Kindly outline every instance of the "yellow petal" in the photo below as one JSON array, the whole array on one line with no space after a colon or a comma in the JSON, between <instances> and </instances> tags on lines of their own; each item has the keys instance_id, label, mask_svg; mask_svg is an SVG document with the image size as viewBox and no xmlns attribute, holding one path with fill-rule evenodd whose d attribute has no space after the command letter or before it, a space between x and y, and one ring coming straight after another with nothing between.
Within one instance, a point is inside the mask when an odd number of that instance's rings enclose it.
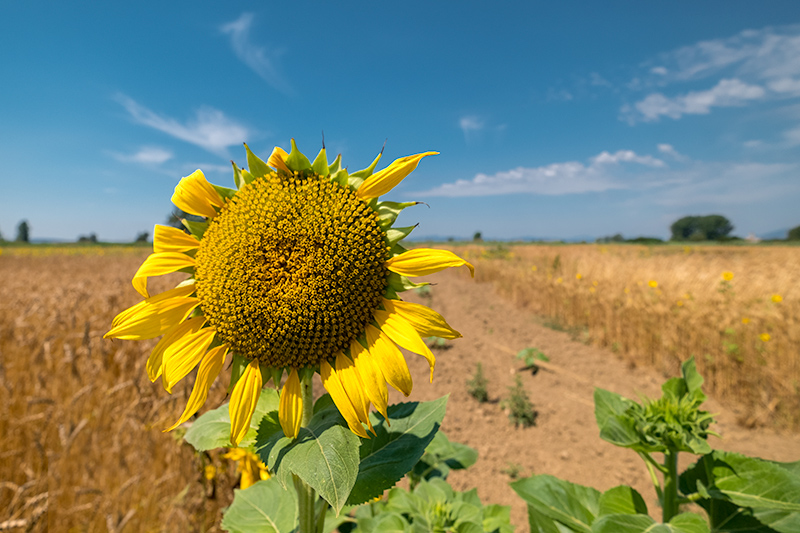
<instances>
[{"instance_id":1,"label":"yellow petal","mask_svg":"<svg viewBox=\"0 0 800 533\"><path fill-rule=\"evenodd\" d=\"M460 258L452 252L446 250L419 248L410 250L389 259L386 264L389 270L404 276L410 277L421 276L435 273L450 267L457 267L466 265L474 278L474 267L468 262Z\"/></svg>"},{"instance_id":2,"label":"yellow petal","mask_svg":"<svg viewBox=\"0 0 800 533\"><path fill-rule=\"evenodd\" d=\"M275 147L267 162L268 165L274 168L285 171L290 174L292 173L285 163L285 161L288 157L288 153L280 147Z\"/></svg>"},{"instance_id":3,"label":"yellow petal","mask_svg":"<svg viewBox=\"0 0 800 533\"><path fill-rule=\"evenodd\" d=\"M437 155L439 152L427 152L397 159L386 168L374 174L366 179L356 191L356 195L361 199L366 200L380 196L390 191L415 169L422 158L431 155Z\"/></svg>"},{"instance_id":4,"label":"yellow petal","mask_svg":"<svg viewBox=\"0 0 800 533\"><path fill-rule=\"evenodd\" d=\"M231 442L235 445L239 444L249 430L252 417L255 411L262 387L262 378L258 360L254 359L246 368L244 373L236 384L232 393L229 405L229 413L231 421Z\"/></svg>"},{"instance_id":5,"label":"yellow petal","mask_svg":"<svg viewBox=\"0 0 800 533\"><path fill-rule=\"evenodd\" d=\"M375 310L373 315L381 330L396 344L410 351L424 356L429 363L430 369L430 380L432 381L435 363L435 358L432 352L424 342L411 324L406 321L400 316L387 311Z\"/></svg>"},{"instance_id":6,"label":"yellow petal","mask_svg":"<svg viewBox=\"0 0 800 533\"><path fill-rule=\"evenodd\" d=\"M303 407L303 403L299 378L298 373L296 368L293 367L281 392L279 407L279 420L285 436L293 439L297 437L302 423Z\"/></svg>"},{"instance_id":7,"label":"yellow petal","mask_svg":"<svg viewBox=\"0 0 800 533\"><path fill-rule=\"evenodd\" d=\"M199 299L192 297L179 297L166 299L157 303L144 306L115 326L103 336L127 340L141 340L154 338L163 334L172 327L178 324L200 304Z\"/></svg>"},{"instance_id":8,"label":"yellow petal","mask_svg":"<svg viewBox=\"0 0 800 533\"><path fill-rule=\"evenodd\" d=\"M373 428L369 416L369 412L370 402L366 394L364 385L356 368L352 360L341 352L339 352L335 359L336 372L343 387L354 408L360 422L367 424L372 431Z\"/></svg>"},{"instance_id":9,"label":"yellow petal","mask_svg":"<svg viewBox=\"0 0 800 533\"><path fill-rule=\"evenodd\" d=\"M369 438L361 423L354 407L341 382L337 373L330 365L327 361L323 359L320 364L320 374L323 385L330 395L339 411L346 421L352 432L364 438Z\"/></svg>"},{"instance_id":10,"label":"yellow petal","mask_svg":"<svg viewBox=\"0 0 800 533\"><path fill-rule=\"evenodd\" d=\"M350 352L359 375L364 386L364 390L368 398L380 413L388 420L387 408L388 402L388 392L385 379L381 369L376 360L357 340L352 340L350 348Z\"/></svg>"},{"instance_id":11,"label":"yellow petal","mask_svg":"<svg viewBox=\"0 0 800 533\"><path fill-rule=\"evenodd\" d=\"M181 179L176 187L172 199L173 204L184 212L204 217L213 218L218 214L214 207L222 208L224 204L224 201L211 184L206 179L202 171L197 170L190 175Z\"/></svg>"},{"instance_id":12,"label":"yellow petal","mask_svg":"<svg viewBox=\"0 0 800 533\"><path fill-rule=\"evenodd\" d=\"M195 291L195 287L194 283L186 283L174 288L142 301L135 305L119 313L112 321L112 328L126 321L131 317L138 314L144 309L150 306L172 298L189 296Z\"/></svg>"},{"instance_id":13,"label":"yellow petal","mask_svg":"<svg viewBox=\"0 0 800 533\"><path fill-rule=\"evenodd\" d=\"M406 302L401 300L393 300L383 299L383 306L389 312L400 316L412 325L421 337L435 336L447 339L454 339L462 337L460 333L449 326L443 317L438 313L426 306L410 302Z\"/></svg>"},{"instance_id":14,"label":"yellow petal","mask_svg":"<svg viewBox=\"0 0 800 533\"><path fill-rule=\"evenodd\" d=\"M171 226L156 225L154 230L153 249L155 253L168 252L185 252L199 248L199 241L195 238L182 230Z\"/></svg>"},{"instance_id":15,"label":"yellow petal","mask_svg":"<svg viewBox=\"0 0 800 533\"><path fill-rule=\"evenodd\" d=\"M219 374L223 366L228 347L226 344L215 348L207 352L200 363L195 383L191 394L183 413L177 422L173 426L163 431L171 431L194 415L205 402L207 398L210 387Z\"/></svg>"},{"instance_id":16,"label":"yellow petal","mask_svg":"<svg viewBox=\"0 0 800 533\"><path fill-rule=\"evenodd\" d=\"M184 268L193 268L195 265L195 259L183 253L175 252L162 252L150 254L139 268L133 277L132 284L136 291L147 299L149 296L147 289L147 278L175 272Z\"/></svg>"},{"instance_id":17,"label":"yellow petal","mask_svg":"<svg viewBox=\"0 0 800 533\"><path fill-rule=\"evenodd\" d=\"M153 382L162 374L163 364L163 356L166 349L174 342L193 331L197 331L206 322L206 317L202 316L198 316L189 319L169 329L155 347L149 356L146 366L149 379Z\"/></svg>"},{"instance_id":18,"label":"yellow petal","mask_svg":"<svg viewBox=\"0 0 800 533\"><path fill-rule=\"evenodd\" d=\"M182 379L198 365L210 346L216 334L216 329L212 327L200 328L196 331L191 332L178 339L167 347L163 355L162 372L162 378L165 389L170 393L175 384Z\"/></svg>"},{"instance_id":19,"label":"yellow petal","mask_svg":"<svg viewBox=\"0 0 800 533\"><path fill-rule=\"evenodd\" d=\"M366 330L366 335L368 343L368 349L380 368L387 382L393 387L406 396L410 395L413 386L412 379L405 360L402 354L394 343L381 331L368 323Z\"/></svg>"}]
</instances>

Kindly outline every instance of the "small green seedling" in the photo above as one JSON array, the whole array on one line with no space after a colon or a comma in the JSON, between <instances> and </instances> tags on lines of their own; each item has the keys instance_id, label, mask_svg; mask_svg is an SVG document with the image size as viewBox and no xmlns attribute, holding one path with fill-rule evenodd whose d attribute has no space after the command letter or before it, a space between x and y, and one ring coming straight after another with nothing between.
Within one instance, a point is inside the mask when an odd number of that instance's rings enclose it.
<instances>
[{"instance_id":1,"label":"small green seedling","mask_svg":"<svg viewBox=\"0 0 800 533\"><path fill-rule=\"evenodd\" d=\"M508 417L516 427L522 426L523 428L535 425L537 414L530 399L519 375L515 375L515 385L509 387L509 397L502 402L501 406L508 411Z\"/></svg>"},{"instance_id":2,"label":"small green seedling","mask_svg":"<svg viewBox=\"0 0 800 533\"><path fill-rule=\"evenodd\" d=\"M471 379L467 381L467 390L470 395L481 403L484 403L488 401L488 393L487 389L488 381L483 374L481 362L477 363L475 374Z\"/></svg>"},{"instance_id":3,"label":"small green seedling","mask_svg":"<svg viewBox=\"0 0 800 533\"><path fill-rule=\"evenodd\" d=\"M522 370L531 370L534 375L539 371L539 366L536 365L536 361L550 362L550 359L540 350L534 347L530 347L524 349L517 353L516 358L524 363L525 367Z\"/></svg>"}]
</instances>

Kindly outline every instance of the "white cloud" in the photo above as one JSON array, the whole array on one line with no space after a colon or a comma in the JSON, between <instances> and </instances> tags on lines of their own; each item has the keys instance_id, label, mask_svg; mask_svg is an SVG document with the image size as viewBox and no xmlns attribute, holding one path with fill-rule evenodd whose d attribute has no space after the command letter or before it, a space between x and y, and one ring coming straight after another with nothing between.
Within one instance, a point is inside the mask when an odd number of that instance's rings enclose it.
<instances>
[{"instance_id":1,"label":"white cloud","mask_svg":"<svg viewBox=\"0 0 800 533\"><path fill-rule=\"evenodd\" d=\"M789 78L781 78L771 81L768 85L769 89L777 93L785 94L791 96L800 96L800 80Z\"/></svg>"},{"instance_id":2,"label":"white cloud","mask_svg":"<svg viewBox=\"0 0 800 533\"><path fill-rule=\"evenodd\" d=\"M662 115L678 120L683 114L708 114L712 107L727 107L743 105L749 101L763 99L766 93L762 87L745 83L738 79L722 79L712 88L705 91L694 91L670 98L660 93L654 93L649 95L644 99L633 105L637 113L630 113L630 108L627 108L629 120L657 121Z\"/></svg>"},{"instance_id":3,"label":"white cloud","mask_svg":"<svg viewBox=\"0 0 800 533\"><path fill-rule=\"evenodd\" d=\"M668 74L668 70L664 67L662 66L658 66L650 69L650 72L658 75L663 76Z\"/></svg>"},{"instance_id":4,"label":"white cloud","mask_svg":"<svg viewBox=\"0 0 800 533\"><path fill-rule=\"evenodd\" d=\"M433 189L415 194L431 196L443 196L452 197L518 194L561 195L604 191L614 189L624 189L629 186L613 174L619 169L616 163L635 163L649 167L664 167L664 162L650 156L640 156L629 150L622 150L612 153L605 151L590 159L589 166L576 161L563 162L532 168L519 167L489 175L480 173L470 180L462 180L442 185Z\"/></svg>"},{"instance_id":5,"label":"white cloud","mask_svg":"<svg viewBox=\"0 0 800 533\"><path fill-rule=\"evenodd\" d=\"M151 146L149 147L143 147L138 151L132 154L111 153L112 156L120 162L145 164L150 165L158 165L170 160L173 156L171 151L158 147Z\"/></svg>"},{"instance_id":6,"label":"white cloud","mask_svg":"<svg viewBox=\"0 0 800 533\"><path fill-rule=\"evenodd\" d=\"M483 129L484 125L482 120L475 116L465 116L460 119L459 124L460 127L465 134Z\"/></svg>"},{"instance_id":7,"label":"white cloud","mask_svg":"<svg viewBox=\"0 0 800 533\"><path fill-rule=\"evenodd\" d=\"M557 90L550 88L547 95L547 101L570 101L574 99L574 95L568 91L564 89Z\"/></svg>"},{"instance_id":8,"label":"white cloud","mask_svg":"<svg viewBox=\"0 0 800 533\"><path fill-rule=\"evenodd\" d=\"M238 19L232 22L225 24L220 28L223 33L230 36L231 45L238 59L244 63L268 83L278 90L284 93L291 93L291 88L279 69L279 59L283 52L282 50L268 50L262 46L254 44L251 40L250 33L255 16L251 13L243 13Z\"/></svg>"},{"instance_id":9,"label":"white cloud","mask_svg":"<svg viewBox=\"0 0 800 533\"><path fill-rule=\"evenodd\" d=\"M787 130L783 132L783 136L786 142L791 146L796 146L800 145L800 126Z\"/></svg>"},{"instance_id":10,"label":"white cloud","mask_svg":"<svg viewBox=\"0 0 800 533\"><path fill-rule=\"evenodd\" d=\"M743 146L747 148L758 148L764 145L764 143L762 140L754 139L752 140L748 140L744 142L743 141Z\"/></svg>"},{"instance_id":11,"label":"white cloud","mask_svg":"<svg viewBox=\"0 0 800 533\"><path fill-rule=\"evenodd\" d=\"M657 145L658 150L662 153L674 159L679 161L683 161L687 159L684 155L680 154L672 145L664 143Z\"/></svg>"},{"instance_id":12,"label":"white cloud","mask_svg":"<svg viewBox=\"0 0 800 533\"><path fill-rule=\"evenodd\" d=\"M227 147L233 145L240 144L248 139L250 132L248 128L229 118L223 112L205 105L197 110L195 118L184 124L172 118L160 115L143 106L127 96L121 94L116 96L116 100L126 109L134 122L156 129L178 139L194 144L220 156L227 157Z\"/></svg>"},{"instance_id":13,"label":"white cloud","mask_svg":"<svg viewBox=\"0 0 800 533\"><path fill-rule=\"evenodd\" d=\"M599 86L610 87L612 86L611 82L602 77L601 75L596 72L592 72L590 75L590 84L593 86Z\"/></svg>"}]
</instances>

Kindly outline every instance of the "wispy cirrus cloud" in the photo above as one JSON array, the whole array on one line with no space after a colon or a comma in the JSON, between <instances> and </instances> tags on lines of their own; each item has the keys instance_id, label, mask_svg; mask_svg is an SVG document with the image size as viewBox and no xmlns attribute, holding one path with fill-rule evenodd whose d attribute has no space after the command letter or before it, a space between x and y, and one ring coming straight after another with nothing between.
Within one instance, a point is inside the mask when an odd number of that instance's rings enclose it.
<instances>
[{"instance_id":1,"label":"wispy cirrus cloud","mask_svg":"<svg viewBox=\"0 0 800 533\"><path fill-rule=\"evenodd\" d=\"M222 25L220 29L222 33L229 36L232 48L237 57L241 61L268 83L278 90L286 94L291 94L292 89L279 67L280 56L285 52L281 49L270 50L263 46L253 43L251 37L251 31L254 21L254 14L245 12L236 20Z\"/></svg>"},{"instance_id":2,"label":"wispy cirrus cloud","mask_svg":"<svg viewBox=\"0 0 800 533\"><path fill-rule=\"evenodd\" d=\"M644 72L637 75L628 86L635 90L659 88L632 104L622 106L620 117L630 123L656 121L663 117L678 119L685 115L708 114L716 107L742 106L768 100L800 97L800 24L778 27L768 27L757 30L746 30L727 38L702 41L662 54L642 64ZM705 89L670 93L669 88L690 82L701 82L710 79L713 84Z\"/></svg>"},{"instance_id":3,"label":"wispy cirrus cloud","mask_svg":"<svg viewBox=\"0 0 800 533\"><path fill-rule=\"evenodd\" d=\"M154 146L146 146L141 148L137 151L131 154L126 154L114 152L110 152L110 155L120 162L129 163L134 163L148 165L160 165L173 158L173 153L166 149Z\"/></svg>"},{"instance_id":4,"label":"wispy cirrus cloud","mask_svg":"<svg viewBox=\"0 0 800 533\"><path fill-rule=\"evenodd\" d=\"M126 110L133 121L160 131L173 137L198 146L210 152L223 157L228 157L227 147L240 144L251 136L251 132L247 127L228 117L221 111L208 106L203 106L196 111L194 118L182 123L173 118L161 115L140 104L131 98L123 94L118 94L115 98Z\"/></svg>"},{"instance_id":5,"label":"wispy cirrus cloud","mask_svg":"<svg viewBox=\"0 0 800 533\"><path fill-rule=\"evenodd\" d=\"M474 115L463 116L459 121L459 126L463 133L466 141L468 142L480 131L485 127L485 121Z\"/></svg>"}]
</instances>

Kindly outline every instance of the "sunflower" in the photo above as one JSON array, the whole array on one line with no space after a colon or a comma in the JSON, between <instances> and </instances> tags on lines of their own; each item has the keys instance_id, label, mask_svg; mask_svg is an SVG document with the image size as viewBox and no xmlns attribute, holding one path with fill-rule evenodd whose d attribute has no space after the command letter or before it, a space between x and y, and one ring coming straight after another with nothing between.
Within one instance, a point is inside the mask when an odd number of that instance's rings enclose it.
<instances>
[{"instance_id":1,"label":"sunflower","mask_svg":"<svg viewBox=\"0 0 800 533\"><path fill-rule=\"evenodd\" d=\"M179 182L171 201L194 218L182 221L187 230L156 225L153 250L135 274L131 284L146 299L117 315L105 337L138 340L160 337L145 366L152 382L159 378L168 392L197 366L197 376L186 408L170 431L190 418L205 403L209 390L230 354L233 364L230 393L231 443L238 444L248 431L264 382L271 378L276 388L288 373L280 395L279 420L285 436L296 438L303 418L302 376L307 379L316 372L353 433L368 438L370 406L387 418L387 383L408 397L413 382L400 347L426 357L433 380L435 357L421 338L431 336L453 339L461 336L438 313L422 305L403 301L397 294L420 285L408 278L434 273L449 267L467 266L474 275L473 266L449 251L423 248L407 250L397 243L415 227L392 227L400 211L419 202L398 203L378 200L410 174L431 151L401 158L374 174L381 153L367 169L351 174L341 166L341 155L329 165L324 146L312 164L297 148L293 139L290 154L276 146L266 164L246 147L248 170L233 165L235 190L210 184L199 169ZM161 294L149 295L147 278L175 272L187 272L190 278Z\"/></svg>"}]
</instances>

